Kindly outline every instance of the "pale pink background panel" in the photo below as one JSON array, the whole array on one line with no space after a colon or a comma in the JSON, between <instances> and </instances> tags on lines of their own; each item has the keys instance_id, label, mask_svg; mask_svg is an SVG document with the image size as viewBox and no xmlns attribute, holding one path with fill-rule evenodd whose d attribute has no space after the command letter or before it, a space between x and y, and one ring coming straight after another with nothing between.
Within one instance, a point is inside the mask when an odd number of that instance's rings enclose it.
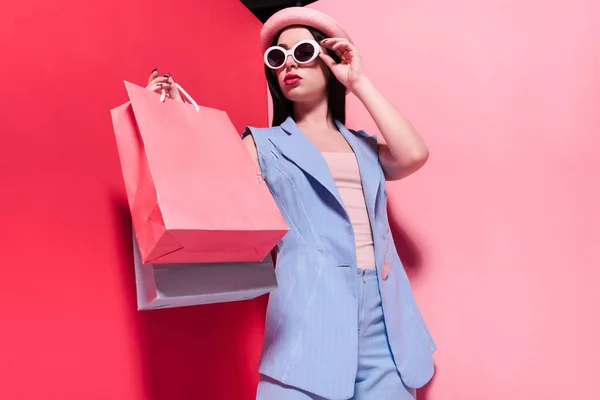
<instances>
[{"instance_id":1,"label":"pale pink background panel","mask_svg":"<svg viewBox=\"0 0 600 400\"><path fill-rule=\"evenodd\" d=\"M551 2L533 1L383 1L354 2L321 0L312 6L330 14L347 28L360 49L368 75L422 133L430 146L431 156L425 168L411 178L389 185L395 237L421 306L437 342L436 377L422 395L426 400L469 399L570 399L595 397L595 379L600 367L599 345L600 267L600 6L584 0ZM347 125L377 133L377 128L362 106L351 95Z\"/></svg>"}]
</instances>

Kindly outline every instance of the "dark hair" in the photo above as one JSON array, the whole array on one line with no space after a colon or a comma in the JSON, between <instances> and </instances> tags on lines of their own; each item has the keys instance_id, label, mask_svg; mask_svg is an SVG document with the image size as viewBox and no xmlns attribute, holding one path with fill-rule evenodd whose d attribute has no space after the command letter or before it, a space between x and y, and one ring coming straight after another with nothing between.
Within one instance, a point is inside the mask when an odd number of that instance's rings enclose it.
<instances>
[{"instance_id":1,"label":"dark hair","mask_svg":"<svg viewBox=\"0 0 600 400\"><path fill-rule=\"evenodd\" d=\"M289 100L284 96L278 83L275 71L265 66L265 72L269 89L273 102L273 113L272 126L277 126L282 124L288 116L293 115L293 102ZM330 115L345 125L346 88L331 72L327 84L328 111ZM328 37L321 32L311 27L303 26L309 31L317 42L318 42ZM337 62L341 61L333 51L327 50L327 53ZM272 42L272 47L277 44L281 31Z\"/></svg>"}]
</instances>

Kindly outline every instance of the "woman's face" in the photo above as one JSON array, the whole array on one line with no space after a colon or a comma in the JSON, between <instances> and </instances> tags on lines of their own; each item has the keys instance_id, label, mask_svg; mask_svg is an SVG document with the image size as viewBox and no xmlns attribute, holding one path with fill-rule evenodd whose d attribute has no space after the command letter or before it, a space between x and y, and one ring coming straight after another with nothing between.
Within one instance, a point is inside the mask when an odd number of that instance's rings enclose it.
<instances>
[{"instance_id":1,"label":"woman's face","mask_svg":"<svg viewBox=\"0 0 600 400\"><path fill-rule=\"evenodd\" d=\"M305 64L298 64L290 54L287 58L283 67L275 71L278 83L285 97L292 102L312 102L320 100L327 95L327 84L329 72L328 68L322 60L318 57L312 62ZM303 27L289 27L282 31L276 44L287 49L292 49L300 40L315 40L309 30Z\"/></svg>"}]
</instances>

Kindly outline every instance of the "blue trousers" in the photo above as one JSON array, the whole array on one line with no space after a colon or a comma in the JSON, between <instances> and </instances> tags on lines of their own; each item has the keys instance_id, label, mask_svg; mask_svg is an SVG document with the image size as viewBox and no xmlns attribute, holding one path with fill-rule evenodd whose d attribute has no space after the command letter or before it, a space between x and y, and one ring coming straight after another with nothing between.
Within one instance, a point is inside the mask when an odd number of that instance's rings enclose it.
<instances>
[{"instance_id":1,"label":"blue trousers","mask_svg":"<svg viewBox=\"0 0 600 400\"><path fill-rule=\"evenodd\" d=\"M415 390L405 386L396 368L388 341L384 320L380 294L375 270L363 270L357 269L357 277L360 281L358 297L358 334L359 356L354 395L350 400L416 400ZM258 387L256 400L330 400L284 384L261 374Z\"/></svg>"}]
</instances>

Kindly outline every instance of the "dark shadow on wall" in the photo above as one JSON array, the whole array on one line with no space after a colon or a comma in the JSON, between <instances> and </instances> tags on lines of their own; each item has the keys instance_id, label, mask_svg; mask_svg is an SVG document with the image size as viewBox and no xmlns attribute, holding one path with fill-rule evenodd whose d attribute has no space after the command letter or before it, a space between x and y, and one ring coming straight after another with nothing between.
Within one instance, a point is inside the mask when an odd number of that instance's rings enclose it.
<instances>
[{"instance_id":1,"label":"dark shadow on wall","mask_svg":"<svg viewBox=\"0 0 600 400\"><path fill-rule=\"evenodd\" d=\"M402 223L399 213L392 207L388 207L388 215L390 226L397 251L407 273L411 279L418 277L423 265L423 255L421 250L418 245L412 237L410 233Z\"/></svg>"},{"instance_id":2,"label":"dark shadow on wall","mask_svg":"<svg viewBox=\"0 0 600 400\"><path fill-rule=\"evenodd\" d=\"M250 301L144 311L137 311L137 305L133 262L130 213L124 199L113 196L113 203L120 222L118 246L122 262L119 266L129 301L124 306L131 310L132 328L137 331L139 358L143 372L143 384L147 400L189 400L208 399L231 400L254 400L258 378L257 370L264 329L264 323L267 295Z\"/></svg>"},{"instance_id":3,"label":"dark shadow on wall","mask_svg":"<svg viewBox=\"0 0 600 400\"><path fill-rule=\"evenodd\" d=\"M418 389L417 392L416 400L428 400L430 397L429 393L434 381L436 377L435 373L433 377L423 388ZM437 365L436 368L436 374L438 373L437 369Z\"/></svg>"}]
</instances>

